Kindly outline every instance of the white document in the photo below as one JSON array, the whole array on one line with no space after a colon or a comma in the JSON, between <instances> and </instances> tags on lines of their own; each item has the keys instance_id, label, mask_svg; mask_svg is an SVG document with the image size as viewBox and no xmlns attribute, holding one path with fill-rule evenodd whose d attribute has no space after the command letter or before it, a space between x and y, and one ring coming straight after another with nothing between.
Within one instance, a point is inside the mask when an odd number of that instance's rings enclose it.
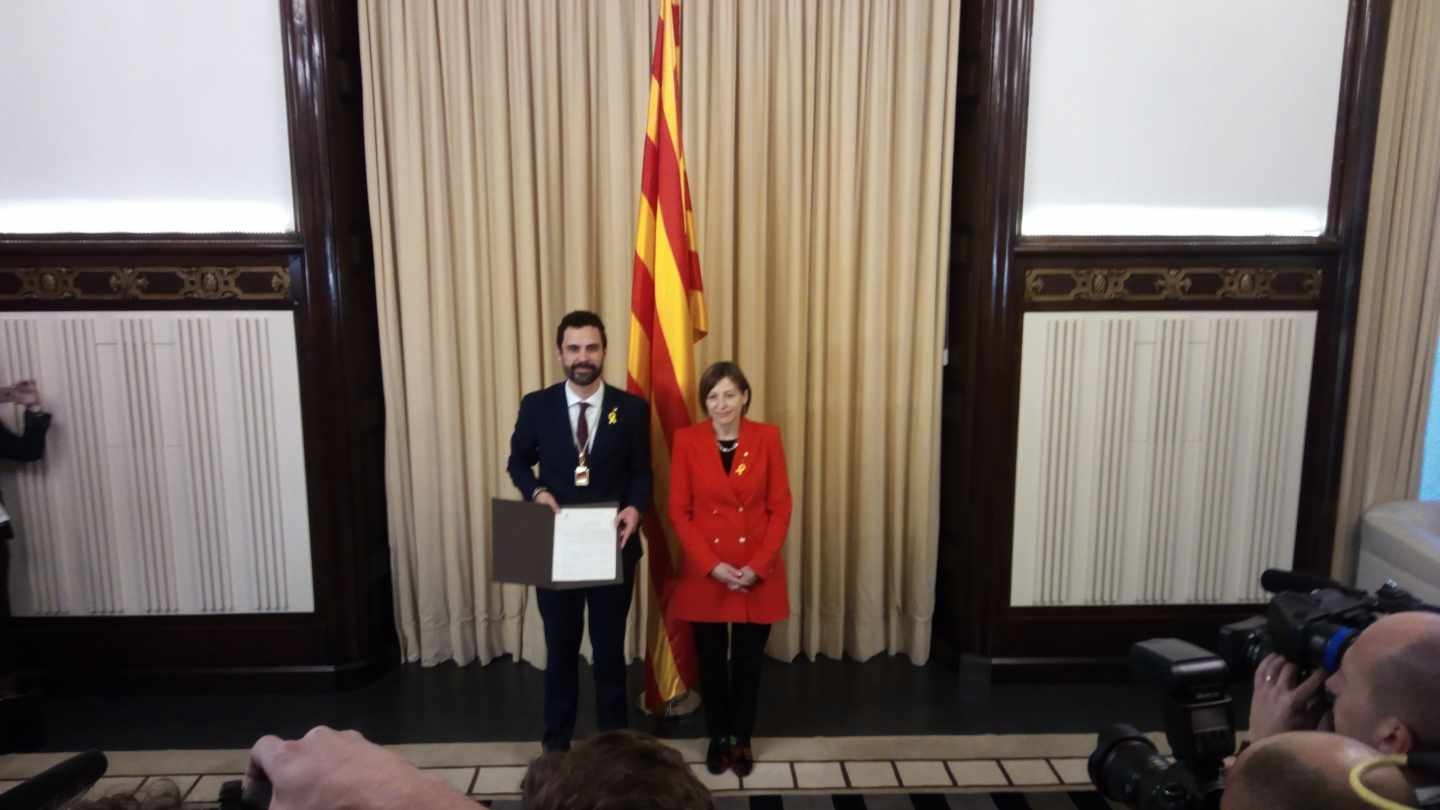
<instances>
[{"instance_id":1,"label":"white document","mask_svg":"<svg viewBox=\"0 0 1440 810\"><path fill-rule=\"evenodd\" d=\"M555 516L551 581L558 583L614 580L617 575L617 557L618 537L615 526L618 510L614 507L562 508Z\"/></svg>"}]
</instances>

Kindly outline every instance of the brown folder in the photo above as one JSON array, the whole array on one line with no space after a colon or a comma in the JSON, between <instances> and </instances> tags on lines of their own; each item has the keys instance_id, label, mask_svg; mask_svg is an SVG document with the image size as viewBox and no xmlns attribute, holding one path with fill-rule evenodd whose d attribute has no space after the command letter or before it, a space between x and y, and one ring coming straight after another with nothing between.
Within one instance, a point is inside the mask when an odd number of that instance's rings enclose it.
<instances>
[{"instance_id":1,"label":"brown folder","mask_svg":"<svg viewBox=\"0 0 1440 810\"><path fill-rule=\"evenodd\" d=\"M610 580L553 582L554 514L548 506L531 502L491 498L491 559L492 581L522 584L554 589L572 589L623 582L623 569L617 535L615 578ZM619 505L612 503L583 504L584 507L614 508Z\"/></svg>"}]
</instances>

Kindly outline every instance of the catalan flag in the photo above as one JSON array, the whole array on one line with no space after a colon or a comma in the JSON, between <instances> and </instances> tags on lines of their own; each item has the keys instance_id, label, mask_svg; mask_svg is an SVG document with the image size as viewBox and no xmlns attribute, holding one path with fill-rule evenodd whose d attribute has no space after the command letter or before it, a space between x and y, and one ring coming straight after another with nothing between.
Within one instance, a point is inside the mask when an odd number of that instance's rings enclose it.
<instances>
[{"instance_id":1,"label":"catalan flag","mask_svg":"<svg viewBox=\"0 0 1440 810\"><path fill-rule=\"evenodd\" d=\"M697 410L697 373L693 345L705 335L708 328L680 128L680 9L678 0L663 0L654 45L633 270L628 376L628 390L650 401L652 454L655 470L654 508L647 512L642 525L648 539L652 610L648 618L645 705L653 713L684 694L697 679L696 655L688 623L670 618L668 608L679 553L673 530L663 512L668 500L670 446L675 431L692 423Z\"/></svg>"}]
</instances>

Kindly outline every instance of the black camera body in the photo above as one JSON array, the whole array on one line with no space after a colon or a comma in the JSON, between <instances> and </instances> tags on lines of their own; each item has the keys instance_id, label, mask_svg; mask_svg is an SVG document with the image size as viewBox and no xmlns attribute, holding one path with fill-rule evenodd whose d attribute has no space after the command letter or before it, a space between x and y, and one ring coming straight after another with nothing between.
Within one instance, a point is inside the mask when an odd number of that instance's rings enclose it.
<instances>
[{"instance_id":1,"label":"black camera body","mask_svg":"<svg viewBox=\"0 0 1440 810\"><path fill-rule=\"evenodd\" d=\"M1166 738L1176 758L1172 761L1159 754L1157 747L1134 727L1119 723L1104 728L1088 764L1091 780L1105 796L1139 810L1194 810L1218 808L1223 786L1220 775L1223 760L1235 750L1233 709L1228 687L1231 672L1223 660L1200 647L1178 639L1166 638L1138 642L1130 650L1131 671L1141 680L1159 686L1164 700Z\"/></svg>"},{"instance_id":2,"label":"black camera body","mask_svg":"<svg viewBox=\"0 0 1440 810\"><path fill-rule=\"evenodd\" d=\"M1320 669L1333 673L1339 669L1343 656L1362 631L1384 615L1414 610L1437 611L1390 581L1373 594L1318 577L1270 568L1261 577L1262 588L1275 594L1265 614L1221 627L1218 656L1179 639L1153 639L1133 645L1130 656L1131 669L1140 680L1161 686L1165 696L1165 734L1175 756L1173 760L1160 755L1155 745L1131 725L1114 724L1102 730L1088 766L1093 784L1107 797L1137 810L1201 810L1218 807L1223 790L1222 763L1235 749L1233 714L1228 687L1231 673L1248 674L1271 652L1280 654L1304 672Z\"/></svg>"},{"instance_id":3,"label":"black camera body","mask_svg":"<svg viewBox=\"0 0 1440 810\"><path fill-rule=\"evenodd\" d=\"M1223 626L1219 633L1218 653L1235 673L1252 673L1267 654L1277 653L1296 665L1302 674L1319 669L1332 673L1338 671L1343 656L1360 632L1385 614L1429 609L1422 601L1388 581L1374 594L1346 587L1326 579L1271 568L1262 574L1261 586L1275 594L1264 615Z\"/></svg>"}]
</instances>

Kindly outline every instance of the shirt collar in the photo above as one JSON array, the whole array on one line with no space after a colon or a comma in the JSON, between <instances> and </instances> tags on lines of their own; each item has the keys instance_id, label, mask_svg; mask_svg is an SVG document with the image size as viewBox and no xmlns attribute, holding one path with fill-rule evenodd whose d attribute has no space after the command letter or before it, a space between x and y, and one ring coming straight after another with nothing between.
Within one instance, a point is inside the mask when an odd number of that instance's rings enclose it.
<instances>
[{"instance_id":1,"label":"shirt collar","mask_svg":"<svg viewBox=\"0 0 1440 810\"><path fill-rule=\"evenodd\" d=\"M575 392L567 381L563 385L566 397L567 408L572 408L582 402L588 403L593 408L598 411L603 401L603 397L605 386L603 382L591 396L587 398L583 398Z\"/></svg>"}]
</instances>

